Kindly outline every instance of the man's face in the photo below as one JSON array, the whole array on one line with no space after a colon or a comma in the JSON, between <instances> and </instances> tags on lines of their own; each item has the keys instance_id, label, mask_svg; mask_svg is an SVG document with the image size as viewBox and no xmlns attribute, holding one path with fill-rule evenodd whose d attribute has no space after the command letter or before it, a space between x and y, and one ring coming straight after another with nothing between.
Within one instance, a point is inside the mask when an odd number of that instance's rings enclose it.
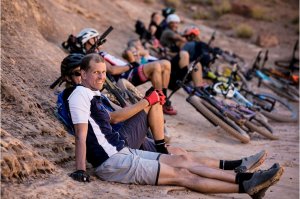
<instances>
[{"instance_id":1,"label":"man's face","mask_svg":"<svg viewBox=\"0 0 300 199\"><path fill-rule=\"evenodd\" d=\"M169 26L171 30L176 31L178 30L179 23L177 22L173 22L169 23Z\"/></svg>"},{"instance_id":2,"label":"man's face","mask_svg":"<svg viewBox=\"0 0 300 199\"><path fill-rule=\"evenodd\" d=\"M92 90L101 90L106 79L106 67L105 63L97 63L92 60L90 62L90 67L87 71L81 70L82 84L86 87L91 89Z\"/></svg>"}]
</instances>

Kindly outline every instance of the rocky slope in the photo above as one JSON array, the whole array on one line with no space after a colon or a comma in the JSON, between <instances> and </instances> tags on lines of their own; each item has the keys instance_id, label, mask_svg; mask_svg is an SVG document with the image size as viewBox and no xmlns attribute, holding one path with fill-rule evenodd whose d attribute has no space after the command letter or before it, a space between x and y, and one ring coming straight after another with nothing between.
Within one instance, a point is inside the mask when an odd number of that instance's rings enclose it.
<instances>
[{"instance_id":1,"label":"rocky slope","mask_svg":"<svg viewBox=\"0 0 300 199\"><path fill-rule=\"evenodd\" d=\"M60 74L60 62L66 55L60 46L70 33L77 34L82 28L92 27L102 32L111 24L115 30L109 35L106 49L119 56L128 39L136 36L134 32L134 23L136 19L140 19L147 23L152 12L160 10L164 5L156 3L149 4L136 0L126 1L108 0L96 1L73 0L69 1L65 0L42 1L32 0L2 0L1 29L1 113L1 197L6 198L68 198L146 198L209 198L242 197L238 195L204 195L174 187L161 187L126 185L114 183L108 183L95 179L91 184L83 184L75 182L66 175L74 170L74 138L66 133L64 128L54 115L56 96L49 86ZM286 125L273 124L283 136L283 140L272 142L254 136L252 144L243 146L213 127L186 103L180 103L184 98L184 94L180 92L174 97L174 102L181 114L175 117L167 117L167 124L174 135L173 144L184 147L192 152L200 152L208 157L217 153L216 158L234 158L253 153L266 145L272 153L268 166L276 159L289 168L284 182L275 188L276 192L269 195L286 194L293 198L298 198L299 174L298 126L290 124ZM242 55L249 59L259 50L256 46L229 38L218 31L219 36L215 43L225 48L235 50L243 48L249 49ZM195 22L190 19L186 18L185 23L197 23L202 28L203 38L207 39L212 30L202 25L200 21ZM195 142L191 143L192 138Z\"/></svg>"}]
</instances>

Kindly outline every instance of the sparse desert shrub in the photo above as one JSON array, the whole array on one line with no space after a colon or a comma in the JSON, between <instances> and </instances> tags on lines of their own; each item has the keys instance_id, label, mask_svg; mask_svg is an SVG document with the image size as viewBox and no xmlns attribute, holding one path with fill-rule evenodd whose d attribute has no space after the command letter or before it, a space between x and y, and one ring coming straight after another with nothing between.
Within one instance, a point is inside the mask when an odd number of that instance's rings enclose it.
<instances>
[{"instance_id":1,"label":"sparse desert shrub","mask_svg":"<svg viewBox=\"0 0 300 199\"><path fill-rule=\"evenodd\" d=\"M165 0L166 7L167 6L175 8L178 8L180 6L181 2L180 0Z\"/></svg>"},{"instance_id":2,"label":"sparse desert shrub","mask_svg":"<svg viewBox=\"0 0 300 199\"><path fill-rule=\"evenodd\" d=\"M251 38L254 32L252 27L250 25L244 24L239 24L235 29L236 36L240 38Z\"/></svg>"},{"instance_id":3,"label":"sparse desert shrub","mask_svg":"<svg viewBox=\"0 0 300 199\"><path fill-rule=\"evenodd\" d=\"M193 19L205 19L203 20L211 19L212 17L210 13L206 11L200 10L199 10L192 14Z\"/></svg>"},{"instance_id":4,"label":"sparse desert shrub","mask_svg":"<svg viewBox=\"0 0 300 199\"><path fill-rule=\"evenodd\" d=\"M223 15L227 13L231 12L232 6L231 8L231 3L227 0L222 0L219 4L215 4L213 7L214 12L219 16Z\"/></svg>"},{"instance_id":5,"label":"sparse desert shrub","mask_svg":"<svg viewBox=\"0 0 300 199\"><path fill-rule=\"evenodd\" d=\"M251 7L251 14L250 12L251 18L259 20L271 20L271 18L267 16L266 10L263 8L259 6L255 6Z\"/></svg>"}]
</instances>

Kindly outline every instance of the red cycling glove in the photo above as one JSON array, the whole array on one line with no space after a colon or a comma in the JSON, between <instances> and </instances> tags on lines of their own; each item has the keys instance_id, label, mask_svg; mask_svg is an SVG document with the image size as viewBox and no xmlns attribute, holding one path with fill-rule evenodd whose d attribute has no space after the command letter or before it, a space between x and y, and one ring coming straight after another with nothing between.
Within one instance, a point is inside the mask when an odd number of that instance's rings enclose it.
<instances>
[{"instance_id":1,"label":"red cycling glove","mask_svg":"<svg viewBox=\"0 0 300 199\"><path fill-rule=\"evenodd\" d=\"M156 90L152 87L146 91L144 99L145 99L149 102L149 106L151 106L159 102L160 102L160 97Z\"/></svg>"},{"instance_id":2,"label":"red cycling glove","mask_svg":"<svg viewBox=\"0 0 300 199\"><path fill-rule=\"evenodd\" d=\"M160 104L163 105L164 105L166 101L166 97L162 91L163 90L157 90L155 91L159 94L160 100Z\"/></svg>"}]
</instances>

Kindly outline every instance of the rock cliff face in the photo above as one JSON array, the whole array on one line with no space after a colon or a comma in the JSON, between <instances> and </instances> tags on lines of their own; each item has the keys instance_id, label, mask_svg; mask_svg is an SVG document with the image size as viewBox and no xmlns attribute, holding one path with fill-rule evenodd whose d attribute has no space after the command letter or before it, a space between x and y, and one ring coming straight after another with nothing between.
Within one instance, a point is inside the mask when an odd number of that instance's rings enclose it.
<instances>
[{"instance_id":1,"label":"rock cliff face","mask_svg":"<svg viewBox=\"0 0 300 199\"><path fill-rule=\"evenodd\" d=\"M1 32L2 41L1 45L2 51L1 57L2 67L1 89L2 117L2 128L1 135L3 139L1 146L3 151L2 162L2 180L10 180L14 178L20 181L26 177L34 176L39 173L53 172L57 166L62 166L74 159L74 139L67 134L63 127L54 115L54 110L56 98L53 90L49 90L49 86L60 74L60 62L67 55L60 47L61 42L65 40L70 33L77 34L83 27L94 27L100 31L105 30L110 24L115 27L112 38L120 38L110 40L107 45L119 53L128 39L120 35L133 35L133 16L130 17L126 10L127 3L120 4L116 1L96 1L87 3L83 1L74 2L64 1L43 1L25 0L9 1L3 0L2 5ZM114 13L122 13L119 21Z\"/></svg>"}]
</instances>

